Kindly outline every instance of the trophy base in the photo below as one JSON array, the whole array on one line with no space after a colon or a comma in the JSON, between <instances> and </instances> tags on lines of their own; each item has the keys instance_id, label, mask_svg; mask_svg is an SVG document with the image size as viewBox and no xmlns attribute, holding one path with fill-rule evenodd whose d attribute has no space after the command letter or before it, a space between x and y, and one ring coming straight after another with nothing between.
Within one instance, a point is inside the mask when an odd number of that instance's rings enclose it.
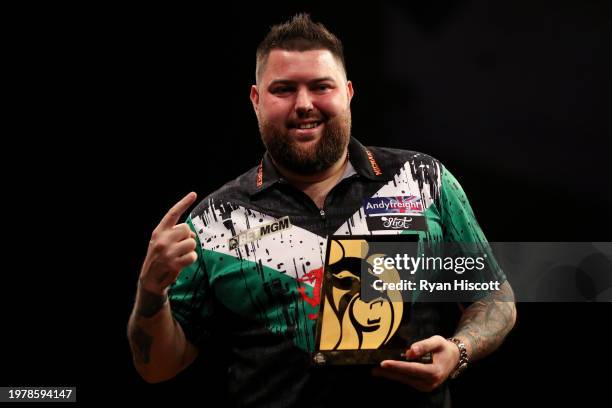
<instances>
[{"instance_id":1,"label":"trophy base","mask_svg":"<svg viewBox=\"0 0 612 408\"><path fill-rule=\"evenodd\" d=\"M312 357L313 363L318 366L329 365L370 365L375 366L380 364L384 360L389 360L410 361L428 364L432 363L432 356L430 352L417 359L411 360L406 360L405 353L406 349L386 349L362 350L330 350L326 351L318 350Z\"/></svg>"}]
</instances>

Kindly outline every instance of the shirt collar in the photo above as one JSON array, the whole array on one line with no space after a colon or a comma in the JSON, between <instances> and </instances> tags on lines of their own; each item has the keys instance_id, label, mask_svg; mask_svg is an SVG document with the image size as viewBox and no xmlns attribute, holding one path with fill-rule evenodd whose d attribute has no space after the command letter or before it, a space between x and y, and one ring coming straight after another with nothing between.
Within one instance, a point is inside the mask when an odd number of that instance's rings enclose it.
<instances>
[{"instance_id":1,"label":"shirt collar","mask_svg":"<svg viewBox=\"0 0 612 408\"><path fill-rule=\"evenodd\" d=\"M355 170L358 174L370 180L377 181L387 181L392 179L393 175L389 170L385 170L377 161L376 154L370 149L364 146L355 138L351 137L348 148L349 154L349 159Z\"/></svg>"},{"instance_id":2,"label":"shirt collar","mask_svg":"<svg viewBox=\"0 0 612 408\"><path fill-rule=\"evenodd\" d=\"M342 179L349 177L353 174L357 174L367 179L375 181L387 181L392 178L392 174L382 169L377 162L375 154L369 149L365 147L355 138L351 136L348 147L349 157L349 164ZM249 195L253 195L263 191L282 180L282 179L271 158L270 154L266 151L259 165L255 170L253 177L250 177L248 189Z\"/></svg>"}]
</instances>

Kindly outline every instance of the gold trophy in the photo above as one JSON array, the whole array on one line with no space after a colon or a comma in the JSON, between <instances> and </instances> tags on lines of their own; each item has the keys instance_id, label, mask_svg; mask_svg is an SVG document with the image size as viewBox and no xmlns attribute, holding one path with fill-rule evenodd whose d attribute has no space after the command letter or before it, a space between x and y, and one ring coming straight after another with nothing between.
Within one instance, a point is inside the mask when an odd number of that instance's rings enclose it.
<instances>
[{"instance_id":1,"label":"gold trophy","mask_svg":"<svg viewBox=\"0 0 612 408\"><path fill-rule=\"evenodd\" d=\"M378 364L384 359L406 360L404 354L413 341L409 325L410 303L405 301L400 290L387 290L378 292L376 298L366 300L361 297L362 284L367 284L375 279L390 283L400 283L400 275L395 268L386 268L380 273L374 274L372 267L374 259L386 255L379 253L370 253L371 242L377 238L370 236L339 236L329 238L321 294L321 304L317 323L316 346L312 361L317 365L351 365ZM416 243L418 235L407 235L400 237L403 241ZM425 363L431 362L431 355L422 356L418 361ZM388 241L390 237L385 235L384 240Z\"/></svg>"}]
</instances>

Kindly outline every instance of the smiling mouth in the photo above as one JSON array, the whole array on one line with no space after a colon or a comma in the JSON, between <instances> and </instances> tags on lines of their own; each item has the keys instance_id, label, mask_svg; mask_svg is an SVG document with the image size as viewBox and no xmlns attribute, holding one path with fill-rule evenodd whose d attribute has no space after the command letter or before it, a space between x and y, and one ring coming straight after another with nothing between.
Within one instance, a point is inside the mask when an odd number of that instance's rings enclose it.
<instances>
[{"instance_id":1,"label":"smiling mouth","mask_svg":"<svg viewBox=\"0 0 612 408\"><path fill-rule=\"evenodd\" d=\"M290 129L303 130L311 130L316 129L322 125L324 121L317 121L315 122L311 122L298 124L294 124L290 125Z\"/></svg>"},{"instance_id":2,"label":"smiling mouth","mask_svg":"<svg viewBox=\"0 0 612 408\"><path fill-rule=\"evenodd\" d=\"M300 124L295 127L298 129L311 129L315 128L321 124L321 122L311 122L313 123Z\"/></svg>"}]
</instances>

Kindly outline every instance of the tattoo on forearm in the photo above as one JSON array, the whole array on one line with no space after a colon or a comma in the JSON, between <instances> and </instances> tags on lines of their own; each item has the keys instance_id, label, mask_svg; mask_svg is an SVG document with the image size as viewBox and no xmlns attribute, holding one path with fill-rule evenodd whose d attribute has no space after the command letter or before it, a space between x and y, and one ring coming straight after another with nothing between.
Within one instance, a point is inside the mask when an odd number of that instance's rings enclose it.
<instances>
[{"instance_id":1,"label":"tattoo on forearm","mask_svg":"<svg viewBox=\"0 0 612 408\"><path fill-rule=\"evenodd\" d=\"M136 306L136 312L137 316L146 318L150 318L157 314L162 308L167 300L167 295L161 295L148 291L141 286L140 291L138 298L138 302Z\"/></svg>"},{"instance_id":2,"label":"tattoo on forearm","mask_svg":"<svg viewBox=\"0 0 612 408\"><path fill-rule=\"evenodd\" d=\"M134 357L137 363L142 364L148 364L150 361L150 354L151 346L153 341L153 337L148 334L140 327L136 325L133 330L131 338L132 338L132 348Z\"/></svg>"},{"instance_id":3,"label":"tattoo on forearm","mask_svg":"<svg viewBox=\"0 0 612 408\"><path fill-rule=\"evenodd\" d=\"M465 338L471 347L472 353L471 359L476 360L489 354L497 348L514 325L516 313L512 290L507 281L500 286L500 291L495 293L484 299L472 304L464 311L455 336Z\"/></svg>"}]
</instances>

